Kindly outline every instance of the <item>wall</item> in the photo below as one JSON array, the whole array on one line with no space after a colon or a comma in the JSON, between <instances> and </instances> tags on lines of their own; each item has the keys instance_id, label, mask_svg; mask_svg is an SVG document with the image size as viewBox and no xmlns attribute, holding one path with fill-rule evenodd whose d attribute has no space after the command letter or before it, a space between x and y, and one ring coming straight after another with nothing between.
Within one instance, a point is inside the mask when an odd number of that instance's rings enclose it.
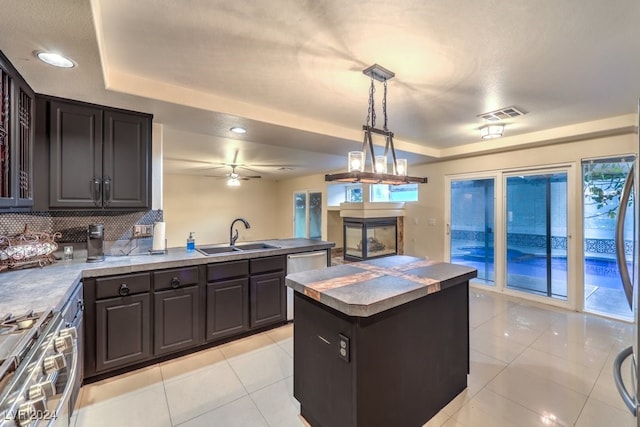
<instances>
[{"instance_id":1,"label":"wall","mask_svg":"<svg viewBox=\"0 0 640 427\"><path fill-rule=\"evenodd\" d=\"M285 210L279 203L279 185L274 181L259 179L241 181L240 187L230 187L226 185L226 180L207 177L184 175L165 174L163 178L164 220L167 224L166 234L168 247L184 247L190 231L194 231L197 245L229 242L229 227L235 218L242 217L249 221L251 228L245 231L243 224L238 224L239 234L238 242L244 241L287 237L281 231L282 214Z\"/></svg>"},{"instance_id":2,"label":"wall","mask_svg":"<svg viewBox=\"0 0 640 427\"><path fill-rule=\"evenodd\" d=\"M572 163L576 166L574 207L576 205L574 222L578 225L576 237L581 242L582 230L581 232L582 199L580 165L582 159L587 158L638 153L637 134L627 134L586 140L502 153L470 157L411 167L411 175L428 176L429 184L419 186L419 202L406 203L405 232L405 254L416 256L427 256L432 259L441 260L446 258L444 251L445 233L445 176L450 175L506 169L533 167L562 163ZM429 219L435 219L435 226L427 225Z\"/></svg>"}]
</instances>

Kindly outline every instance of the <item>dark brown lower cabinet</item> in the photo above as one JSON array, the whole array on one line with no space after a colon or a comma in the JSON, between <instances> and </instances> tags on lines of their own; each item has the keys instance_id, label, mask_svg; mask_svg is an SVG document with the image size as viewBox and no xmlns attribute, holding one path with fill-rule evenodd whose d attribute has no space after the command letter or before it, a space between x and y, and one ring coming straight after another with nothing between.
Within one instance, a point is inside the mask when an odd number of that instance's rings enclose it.
<instances>
[{"instance_id":1,"label":"dark brown lower cabinet","mask_svg":"<svg viewBox=\"0 0 640 427\"><path fill-rule=\"evenodd\" d=\"M286 291L284 283L284 272L275 272L271 273L251 276L250 281L250 293L251 297L250 306L250 327L255 328L286 320Z\"/></svg>"},{"instance_id":2,"label":"dark brown lower cabinet","mask_svg":"<svg viewBox=\"0 0 640 427\"><path fill-rule=\"evenodd\" d=\"M154 355L160 355L196 346L199 342L199 309L198 286L191 286L182 288L154 292Z\"/></svg>"},{"instance_id":3,"label":"dark brown lower cabinet","mask_svg":"<svg viewBox=\"0 0 640 427\"><path fill-rule=\"evenodd\" d=\"M207 283L206 339L210 341L214 340L247 331L249 326L248 315L248 285L249 281L246 277L224 281Z\"/></svg>"},{"instance_id":4,"label":"dark brown lower cabinet","mask_svg":"<svg viewBox=\"0 0 640 427\"><path fill-rule=\"evenodd\" d=\"M169 269L93 278L84 280L85 314L85 378L97 379L135 367L174 353L179 354L227 338L240 335L253 329L273 325L286 320L285 256L272 256Z\"/></svg>"},{"instance_id":5,"label":"dark brown lower cabinet","mask_svg":"<svg viewBox=\"0 0 640 427\"><path fill-rule=\"evenodd\" d=\"M151 357L151 325L150 298L149 294L139 294L103 300L95 302L96 314L96 373L132 364Z\"/></svg>"}]
</instances>

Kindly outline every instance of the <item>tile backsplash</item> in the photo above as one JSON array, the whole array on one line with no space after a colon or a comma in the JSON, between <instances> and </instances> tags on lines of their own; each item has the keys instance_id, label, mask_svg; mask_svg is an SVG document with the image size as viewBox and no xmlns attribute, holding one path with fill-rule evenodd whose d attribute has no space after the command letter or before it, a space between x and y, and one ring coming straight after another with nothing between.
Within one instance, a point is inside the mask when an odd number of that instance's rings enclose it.
<instances>
[{"instance_id":1,"label":"tile backsplash","mask_svg":"<svg viewBox=\"0 0 640 427\"><path fill-rule=\"evenodd\" d=\"M105 248L108 255L111 247L116 251L113 255L119 255L137 248L150 247L151 238L133 238L133 224L145 224L150 225L163 220L163 210L151 210L149 211L50 211L0 214L0 235L14 235L22 233L27 225L31 231L52 233L60 232L62 236L56 240L57 244L68 243L81 246L86 244L88 225L98 223L104 224L105 236Z\"/></svg>"}]
</instances>

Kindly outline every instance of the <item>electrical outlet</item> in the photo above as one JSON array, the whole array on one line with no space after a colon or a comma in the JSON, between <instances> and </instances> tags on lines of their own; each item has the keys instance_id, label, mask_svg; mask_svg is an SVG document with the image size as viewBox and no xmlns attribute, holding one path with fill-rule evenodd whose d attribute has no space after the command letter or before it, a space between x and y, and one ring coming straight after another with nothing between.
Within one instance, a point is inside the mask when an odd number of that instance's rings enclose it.
<instances>
[{"instance_id":1,"label":"electrical outlet","mask_svg":"<svg viewBox=\"0 0 640 427\"><path fill-rule=\"evenodd\" d=\"M151 237L153 232L153 226L151 225L145 225L137 224L133 226L133 237Z\"/></svg>"},{"instance_id":2,"label":"electrical outlet","mask_svg":"<svg viewBox=\"0 0 640 427\"><path fill-rule=\"evenodd\" d=\"M339 352L339 357L348 363L350 358L350 339L344 335L342 334L338 334Z\"/></svg>"}]
</instances>

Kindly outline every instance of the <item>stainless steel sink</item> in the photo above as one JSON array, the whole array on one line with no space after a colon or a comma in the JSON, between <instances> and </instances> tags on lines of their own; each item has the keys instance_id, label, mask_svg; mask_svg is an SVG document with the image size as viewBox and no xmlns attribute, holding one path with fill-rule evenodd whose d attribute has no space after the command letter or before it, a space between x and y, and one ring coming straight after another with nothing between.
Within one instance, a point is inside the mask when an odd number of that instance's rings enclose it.
<instances>
[{"instance_id":1,"label":"stainless steel sink","mask_svg":"<svg viewBox=\"0 0 640 427\"><path fill-rule=\"evenodd\" d=\"M227 246L226 246L224 247L202 247L196 248L196 250L204 255L213 255L217 254L235 252L240 250L233 247Z\"/></svg>"},{"instance_id":2,"label":"stainless steel sink","mask_svg":"<svg viewBox=\"0 0 640 427\"><path fill-rule=\"evenodd\" d=\"M258 243L251 243L236 245L235 248L237 249L246 251L247 250L273 249L278 249L279 247L260 242Z\"/></svg>"},{"instance_id":3,"label":"stainless steel sink","mask_svg":"<svg viewBox=\"0 0 640 427\"><path fill-rule=\"evenodd\" d=\"M256 243L250 243L233 246L197 247L196 250L204 255L210 256L211 255L224 254L226 253L269 249L277 249L280 247L267 244L262 242Z\"/></svg>"}]
</instances>

